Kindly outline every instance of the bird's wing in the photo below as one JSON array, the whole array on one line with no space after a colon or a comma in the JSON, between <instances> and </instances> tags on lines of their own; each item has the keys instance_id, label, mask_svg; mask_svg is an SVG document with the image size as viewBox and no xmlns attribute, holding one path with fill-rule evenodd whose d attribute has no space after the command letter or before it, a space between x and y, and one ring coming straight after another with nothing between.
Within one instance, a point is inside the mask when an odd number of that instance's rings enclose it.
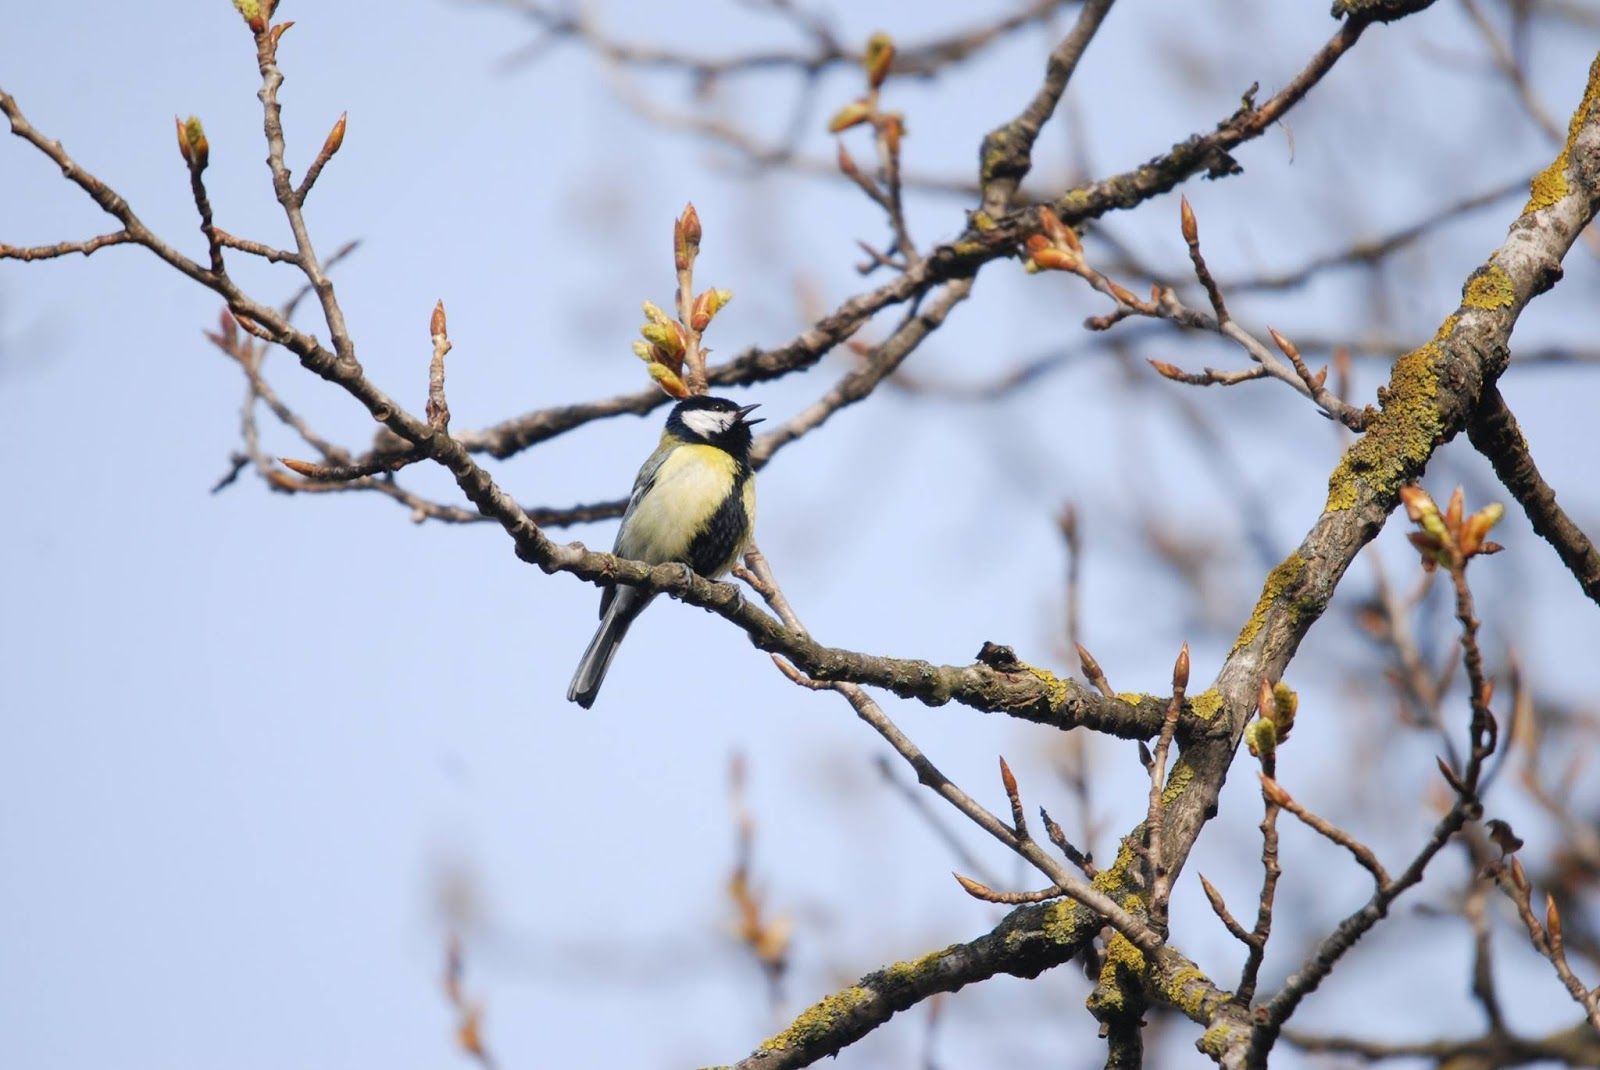
<instances>
[{"instance_id":1,"label":"bird's wing","mask_svg":"<svg viewBox=\"0 0 1600 1070\"><path fill-rule=\"evenodd\" d=\"M671 452L674 444L663 438L661 444L646 460L638 472L611 553L621 556L627 556L623 551L624 534L627 530L629 522L641 502L653 487L661 466ZM617 592L617 587L608 587L603 591L599 613L603 619Z\"/></svg>"}]
</instances>

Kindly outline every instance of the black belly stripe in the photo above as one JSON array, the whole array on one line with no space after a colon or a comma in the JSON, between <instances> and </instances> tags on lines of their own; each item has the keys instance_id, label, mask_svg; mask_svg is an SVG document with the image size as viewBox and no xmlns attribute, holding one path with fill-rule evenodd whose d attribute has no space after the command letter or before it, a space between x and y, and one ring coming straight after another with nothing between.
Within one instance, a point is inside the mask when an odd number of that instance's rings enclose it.
<instances>
[{"instance_id":1,"label":"black belly stripe","mask_svg":"<svg viewBox=\"0 0 1600 1070\"><path fill-rule=\"evenodd\" d=\"M745 477L737 480L728 495L691 542L687 556L689 566L702 575L714 575L731 564L731 560L746 538L748 527L748 520L743 501Z\"/></svg>"}]
</instances>

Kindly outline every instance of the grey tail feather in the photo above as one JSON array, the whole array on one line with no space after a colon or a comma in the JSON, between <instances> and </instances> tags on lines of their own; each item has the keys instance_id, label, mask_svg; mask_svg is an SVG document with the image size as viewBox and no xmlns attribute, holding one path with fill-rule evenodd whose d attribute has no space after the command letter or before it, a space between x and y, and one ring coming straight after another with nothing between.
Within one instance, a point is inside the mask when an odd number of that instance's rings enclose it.
<instances>
[{"instance_id":1,"label":"grey tail feather","mask_svg":"<svg viewBox=\"0 0 1600 1070\"><path fill-rule=\"evenodd\" d=\"M634 589L620 589L610 603L599 627L584 654L569 686L567 698L586 709L590 708L606 675L616 651L632 623L649 599L639 597Z\"/></svg>"}]
</instances>

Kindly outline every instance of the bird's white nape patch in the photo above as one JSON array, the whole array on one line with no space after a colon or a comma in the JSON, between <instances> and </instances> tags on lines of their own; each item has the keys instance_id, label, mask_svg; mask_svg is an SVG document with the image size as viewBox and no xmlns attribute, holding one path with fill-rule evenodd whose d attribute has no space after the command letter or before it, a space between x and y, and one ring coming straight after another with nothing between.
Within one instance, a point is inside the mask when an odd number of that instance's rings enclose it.
<instances>
[{"instance_id":1,"label":"bird's white nape patch","mask_svg":"<svg viewBox=\"0 0 1600 1070\"><path fill-rule=\"evenodd\" d=\"M698 434L707 438L713 438L727 431L732 424L740 417L736 411L721 411L698 409L684 413L682 418L685 425Z\"/></svg>"}]
</instances>

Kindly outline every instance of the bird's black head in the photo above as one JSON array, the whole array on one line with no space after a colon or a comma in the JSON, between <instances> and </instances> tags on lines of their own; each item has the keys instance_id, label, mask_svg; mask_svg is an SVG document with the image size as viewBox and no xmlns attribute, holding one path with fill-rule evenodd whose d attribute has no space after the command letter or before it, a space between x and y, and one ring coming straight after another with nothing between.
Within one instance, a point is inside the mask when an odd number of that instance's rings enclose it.
<instances>
[{"instance_id":1,"label":"bird's black head","mask_svg":"<svg viewBox=\"0 0 1600 1070\"><path fill-rule=\"evenodd\" d=\"M762 421L748 418L757 405L740 406L729 399L701 395L682 400L673 409L667 420L667 432L686 441L708 444L723 449L741 460L747 459L752 441L751 426Z\"/></svg>"}]
</instances>

